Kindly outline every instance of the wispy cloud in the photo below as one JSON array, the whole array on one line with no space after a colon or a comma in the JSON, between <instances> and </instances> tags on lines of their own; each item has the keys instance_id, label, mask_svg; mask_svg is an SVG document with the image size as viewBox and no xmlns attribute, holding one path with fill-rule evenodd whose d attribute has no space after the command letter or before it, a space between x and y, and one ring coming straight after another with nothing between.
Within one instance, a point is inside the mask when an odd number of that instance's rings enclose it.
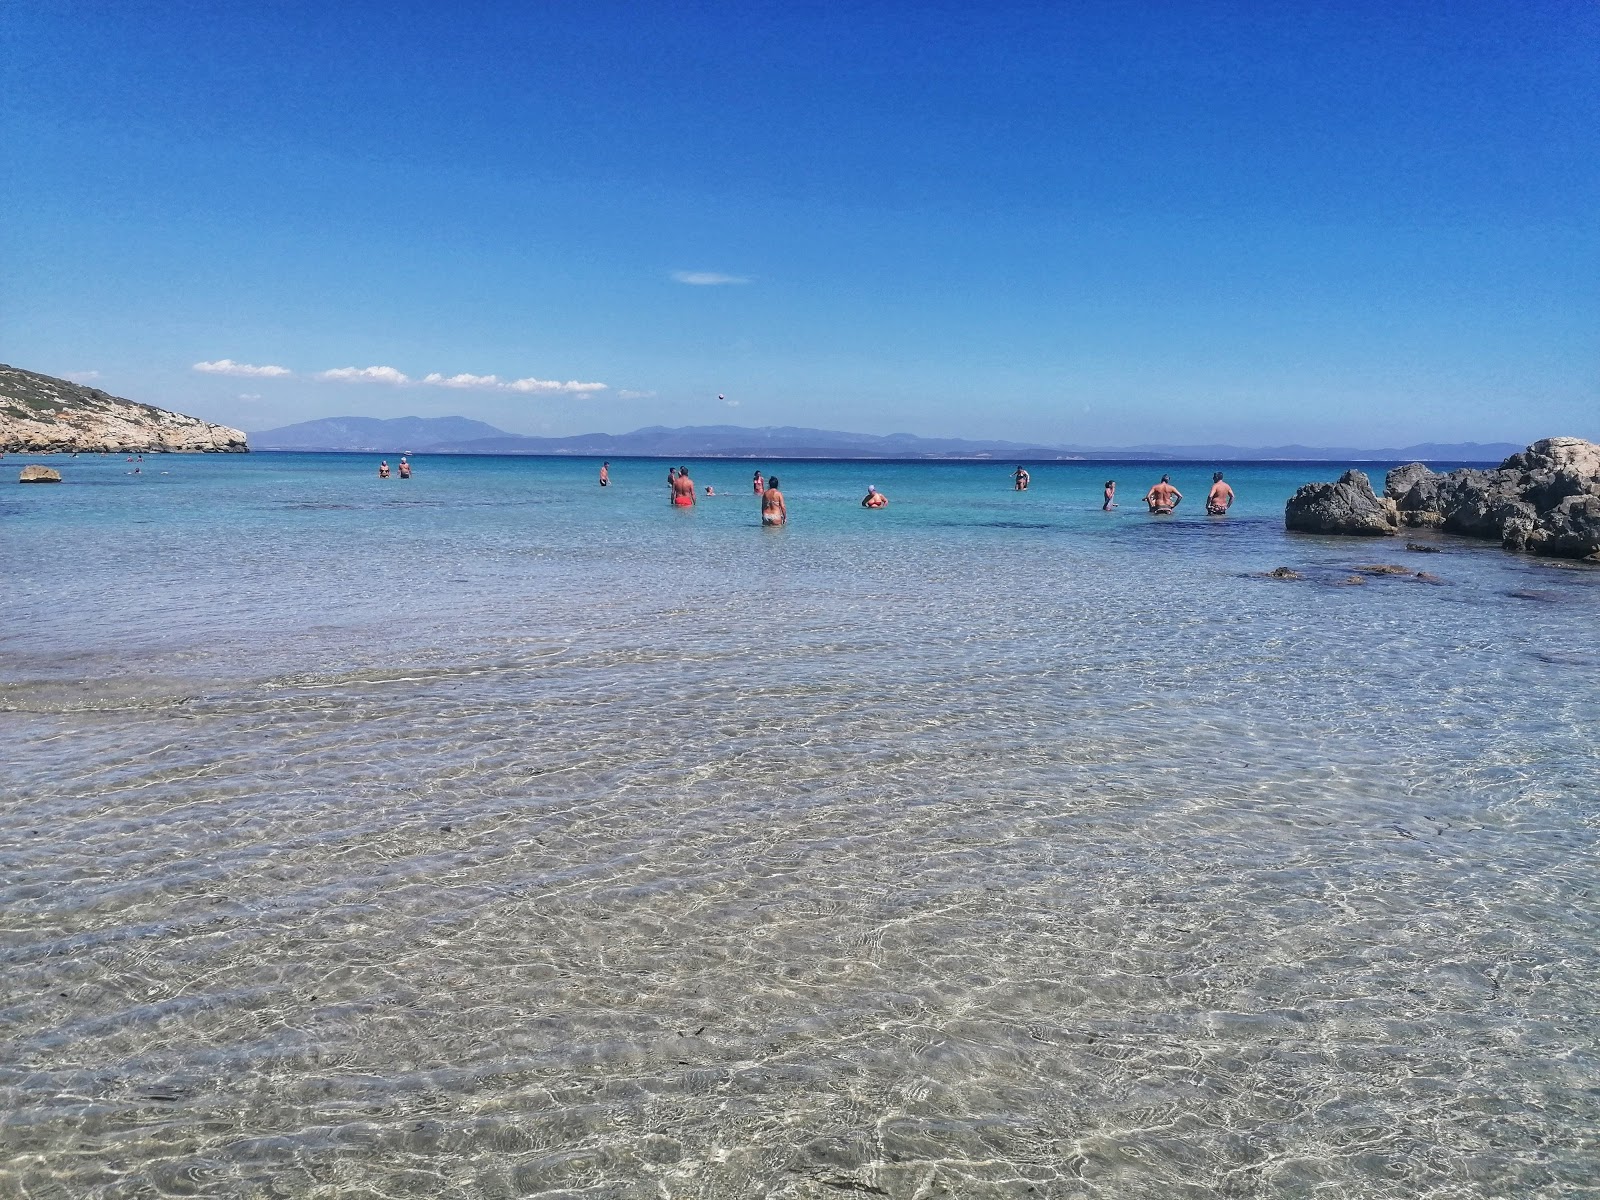
<instances>
[{"instance_id":1,"label":"wispy cloud","mask_svg":"<svg viewBox=\"0 0 1600 1200\"><path fill-rule=\"evenodd\" d=\"M652 398L658 394L654 391L646 390L621 389L617 394L620 400L635 400Z\"/></svg>"},{"instance_id":2,"label":"wispy cloud","mask_svg":"<svg viewBox=\"0 0 1600 1200\"><path fill-rule=\"evenodd\" d=\"M320 372L317 377L324 380L343 382L377 382L395 384L405 384L411 382L409 376L395 368L388 366L371 366L363 368L349 367L335 368Z\"/></svg>"},{"instance_id":3,"label":"wispy cloud","mask_svg":"<svg viewBox=\"0 0 1600 1200\"><path fill-rule=\"evenodd\" d=\"M101 373L96 370L65 372L62 377L77 383L88 383L101 378Z\"/></svg>"},{"instance_id":4,"label":"wispy cloud","mask_svg":"<svg viewBox=\"0 0 1600 1200\"><path fill-rule=\"evenodd\" d=\"M516 380L504 385L507 390L528 393L571 393L578 394L608 389L606 384L597 382L588 383L571 380L563 382L543 380L530 377Z\"/></svg>"},{"instance_id":5,"label":"wispy cloud","mask_svg":"<svg viewBox=\"0 0 1600 1200\"><path fill-rule=\"evenodd\" d=\"M494 389L503 385L495 374L479 375L463 373L447 377L437 372L426 375L420 382L424 384L452 388L471 388Z\"/></svg>"},{"instance_id":6,"label":"wispy cloud","mask_svg":"<svg viewBox=\"0 0 1600 1200\"><path fill-rule=\"evenodd\" d=\"M505 380L494 374L460 373L449 375L434 371L416 379L392 366L375 365L364 367L339 367L316 372L313 377L324 382L367 383L527 393L587 395L609 389L603 382L545 380L533 377ZM292 371L279 367L258 367L221 360L214 363L196 364L194 369L214 373L261 376L291 375Z\"/></svg>"},{"instance_id":7,"label":"wispy cloud","mask_svg":"<svg viewBox=\"0 0 1600 1200\"><path fill-rule=\"evenodd\" d=\"M671 276L673 280L687 285L698 286L741 285L751 282L750 278L717 272L703 271L674 271Z\"/></svg>"},{"instance_id":8,"label":"wispy cloud","mask_svg":"<svg viewBox=\"0 0 1600 1200\"><path fill-rule=\"evenodd\" d=\"M276 365L255 365L238 362L225 358L208 362L197 362L191 367L195 371L203 373L236 376L268 378L286 377L294 374L290 369Z\"/></svg>"},{"instance_id":9,"label":"wispy cloud","mask_svg":"<svg viewBox=\"0 0 1600 1200\"><path fill-rule=\"evenodd\" d=\"M512 380L501 380L496 374L480 375L465 373L448 376L434 372L417 381L424 385L461 389L504 391L524 393L554 393L585 394L608 389L608 385L598 382L544 380L528 377Z\"/></svg>"},{"instance_id":10,"label":"wispy cloud","mask_svg":"<svg viewBox=\"0 0 1600 1200\"><path fill-rule=\"evenodd\" d=\"M263 397L258 393L240 393L237 398L242 401L252 402L260 400Z\"/></svg>"}]
</instances>

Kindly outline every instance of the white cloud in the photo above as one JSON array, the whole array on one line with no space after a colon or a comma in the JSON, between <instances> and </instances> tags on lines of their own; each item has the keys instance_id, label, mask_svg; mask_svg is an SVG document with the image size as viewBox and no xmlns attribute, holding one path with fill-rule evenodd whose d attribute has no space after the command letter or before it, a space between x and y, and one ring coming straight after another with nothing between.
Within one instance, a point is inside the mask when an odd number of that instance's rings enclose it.
<instances>
[{"instance_id":1,"label":"white cloud","mask_svg":"<svg viewBox=\"0 0 1600 1200\"><path fill-rule=\"evenodd\" d=\"M563 382L542 380L530 377L513 381L504 385L507 390L528 393L570 393L581 394L608 389L605 383L585 383L571 380Z\"/></svg>"},{"instance_id":2,"label":"white cloud","mask_svg":"<svg viewBox=\"0 0 1600 1200\"><path fill-rule=\"evenodd\" d=\"M617 394L620 399L625 400L635 400L646 399L655 397L657 393L655 391L645 390L621 389Z\"/></svg>"},{"instance_id":3,"label":"white cloud","mask_svg":"<svg viewBox=\"0 0 1600 1200\"><path fill-rule=\"evenodd\" d=\"M453 388L473 388L496 389L503 385L496 375L477 375L463 373L447 377L437 372L426 375L420 382L424 384Z\"/></svg>"},{"instance_id":4,"label":"white cloud","mask_svg":"<svg viewBox=\"0 0 1600 1200\"><path fill-rule=\"evenodd\" d=\"M394 384L404 384L412 382L407 375L395 368L388 366L371 366L363 368L346 367L327 370L320 372L317 377L324 380L347 382L380 382Z\"/></svg>"},{"instance_id":5,"label":"white cloud","mask_svg":"<svg viewBox=\"0 0 1600 1200\"><path fill-rule=\"evenodd\" d=\"M419 384L449 388L506 391L525 393L553 393L586 394L607 389L608 385L598 382L563 381L543 380L531 377L504 381L494 374L478 375L463 372L449 377L435 371L418 380Z\"/></svg>"},{"instance_id":6,"label":"white cloud","mask_svg":"<svg viewBox=\"0 0 1600 1200\"><path fill-rule=\"evenodd\" d=\"M724 403L729 407L738 407L742 402L738 399L733 399L731 400L725 400Z\"/></svg>"},{"instance_id":7,"label":"white cloud","mask_svg":"<svg viewBox=\"0 0 1600 1200\"><path fill-rule=\"evenodd\" d=\"M237 398L242 401L258 401L263 397L258 393L240 393Z\"/></svg>"},{"instance_id":8,"label":"white cloud","mask_svg":"<svg viewBox=\"0 0 1600 1200\"><path fill-rule=\"evenodd\" d=\"M440 372L431 372L418 379L414 379L398 369L390 366L371 366L358 368L353 366L330 369L316 373L315 378L334 382L371 382L404 385L528 393L547 393L585 395L608 389L608 385L600 382L565 381L545 380L529 377L507 381L494 374L459 373L447 376ZM291 373L281 368L249 368L223 361L215 364L197 364L196 369L221 370L225 364L231 374Z\"/></svg>"},{"instance_id":9,"label":"white cloud","mask_svg":"<svg viewBox=\"0 0 1600 1200\"><path fill-rule=\"evenodd\" d=\"M70 381L78 383L87 383L99 379L102 375L96 370L65 372L62 377Z\"/></svg>"},{"instance_id":10,"label":"white cloud","mask_svg":"<svg viewBox=\"0 0 1600 1200\"><path fill-rule=\"evenodd\" d=\"M215 361L194 363L191 369L203 373L251 377L273 378L290 376L294 373L288 368L275 365L264 365L260 366L236 362L230 359L225 358Z\"/></svg>"},{"instance_id":11,"label":"white cloud","mask_svg":"<svg viewBox=\"0 0 1600 1200\"><path fill-rule=\"evenodd\" d=\"M674 271L671 278L680 283L696 286L738 285L750 283L750 278L709 271Z\"/></svg>"}]
</instances>

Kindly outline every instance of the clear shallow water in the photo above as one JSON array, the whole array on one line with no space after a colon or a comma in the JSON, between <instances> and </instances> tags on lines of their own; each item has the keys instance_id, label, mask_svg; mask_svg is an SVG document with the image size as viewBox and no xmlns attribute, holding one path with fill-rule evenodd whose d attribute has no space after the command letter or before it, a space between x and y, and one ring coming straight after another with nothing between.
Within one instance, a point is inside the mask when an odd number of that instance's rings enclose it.
<instances>
[{"instance_id":1,"label":"clear shallow water","mask_svg":"<svg viewBox=\"0 0 1600 1200\"><path fill-rule=\"evenodd\" d=\"M1008 465L780 464L793 525L757 529L747 463L692 463L696 480L731 492L684 514L665 505L664 463L619 462L604 492L589 461L420 459L415 480L375 480L375 455L194 458L64 460L65 485L1 489L0 709L8 750L0 783L0 1195L51 1196L1560 1196L1592 1195L1600 1168L1595 867L1600 570L1505 556L1497 547L1445 539L1442 554L1283 533L1282 500L1343 465L1229 467L1241 503L1225 523L1199 513L1209 469L1043 465L1026 495L1008 492ZM1176 521L1144 517L1135 499L1166 468L1190 499ZM1354 566L1388 561L1439 575L1344 584ZM1101 514L1098 485L1114 473L1130 506ZM881 514L855 507L869 481L892 497ZM1254 574L1283 564L1308 575L1285 583Z\"/></svg>"}]
</instances>

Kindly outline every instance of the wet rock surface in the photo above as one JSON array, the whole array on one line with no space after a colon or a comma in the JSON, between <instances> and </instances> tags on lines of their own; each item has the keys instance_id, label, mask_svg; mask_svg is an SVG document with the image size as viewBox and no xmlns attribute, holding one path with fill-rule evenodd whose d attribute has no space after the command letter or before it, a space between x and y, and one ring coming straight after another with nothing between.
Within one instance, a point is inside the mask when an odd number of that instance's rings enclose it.
<instances>
[{"instance_id":1,"label":"wet rock surface","mask_svg":"<svg viewBox=\"0 0 1600 1200\"><path fill-rule=\"evenodd\" d=\"M1292 531L1353 536L1393 536L1397 531L1399 522L1395 503L1386 497L1377 496L1366 473L1353 469L1345 472L1336 483L1315 483L1302 486L1286 504L1285 527Z\"/></svg>"},{"instance_id":2,"label":"wet rock surface","mask_svg":"<svg viewBox=\"0 0 1600 1200\"><path fill-rule=\"evenodd\" d=\"M1506 548L1545 556L1600 560L1600 445L1577 438L1557 437L1537 441L1492 470L1465 468L1439 475L1421 463L1408 464L1388 472L1384 498L1394 504L1400 522L1416 526L1438 526L1447 532L1500 541Z\"/></svg>"},{"instance_id":3,"label":"wet rock surface","mask_svg":"<svg viewBox=\"0 0 1600 1200\"><path fill-rule=\"evenodd\" d=\"M22 468L19 477L19 482L26 483L53 482L61 482L61 474L52 468L36 465L30 465Z\"/></svg>"}]
</instances>

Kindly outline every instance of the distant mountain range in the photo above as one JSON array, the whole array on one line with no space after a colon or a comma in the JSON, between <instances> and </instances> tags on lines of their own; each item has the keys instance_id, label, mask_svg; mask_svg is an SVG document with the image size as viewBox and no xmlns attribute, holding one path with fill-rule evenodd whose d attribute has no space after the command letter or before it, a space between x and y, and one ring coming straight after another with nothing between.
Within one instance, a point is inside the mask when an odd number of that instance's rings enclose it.
<instances>
[{"instance_id":1,"label":"distant mountain range","mask_svg":"<svg viewBox=\"0 0 1600 1200\"><path fill-rule=\"evenodd\" d=\"M701 426L673 428L654 426L623 434L598 433L552 438L510 434L485 423L460 417L382 419L350 416L311 421L249 435L254 450L531 455L566 455L588 457L782 458L1064 461L1125 458L1216 461L1285 460L1322 461L1336 460L1498 462L1523 447L1509 443L1427 443L1398 448L1309 447L1297 445L1257 448L1222 445L1143 445L1113 448L1058 446L1004 441L928 438L908 434L872 435L792 427Z\"/></svg>"}]
</instances>

